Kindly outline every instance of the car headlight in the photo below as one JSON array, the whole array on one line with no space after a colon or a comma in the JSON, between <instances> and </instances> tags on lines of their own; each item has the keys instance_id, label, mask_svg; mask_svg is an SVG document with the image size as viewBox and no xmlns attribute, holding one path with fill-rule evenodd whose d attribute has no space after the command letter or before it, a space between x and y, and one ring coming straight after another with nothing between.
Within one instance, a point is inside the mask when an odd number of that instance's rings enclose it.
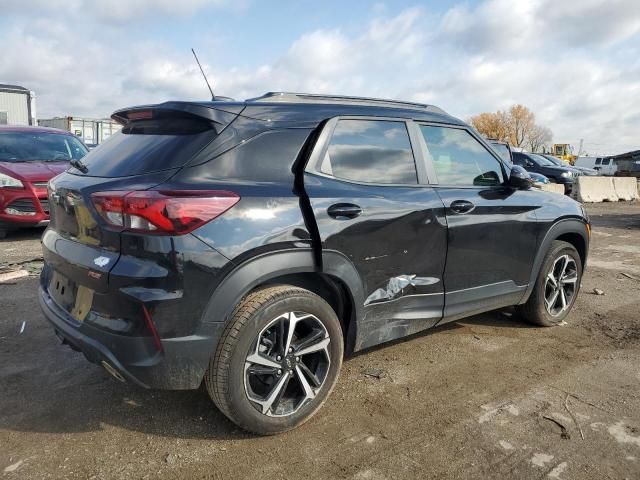
<instances>
[{"instance_id":1,"label":"car headlight","mask_svg":"<svg viewBox=\"0 0 640 480\"><path fill-rule=\"evenodd\" d=\"M561 175L563 177L568 178L572 176L572 173L568 171L564 172L562 172Z\"/></svg>"},{"instance_id":2,"label":"car headlight","mask_svg":"<svg viewBox=\"0 0 640 480\"><path fill-rule=\"evenodd\" d=\"M0 173L0 188L7 187L14 187L21 188L23 187L23 183L19 180L15 178L5 174Z\"/></svg>"}]
</instances>

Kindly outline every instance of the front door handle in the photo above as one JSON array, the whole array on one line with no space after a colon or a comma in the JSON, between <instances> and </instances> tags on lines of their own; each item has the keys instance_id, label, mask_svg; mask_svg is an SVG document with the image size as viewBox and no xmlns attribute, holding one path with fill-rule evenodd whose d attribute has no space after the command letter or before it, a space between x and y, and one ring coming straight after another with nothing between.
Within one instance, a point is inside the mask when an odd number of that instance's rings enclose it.
<instances>
[{"instance_id":1,"label":"front door handle","mask_svg":"<svg viewBox=\"0 0 640 480\"><path fill-rule=\"evenodd\" d=\"M330 206L327 210L328 215L333 218L338 219L350 219L355 218L362 213L362 208L357 205L349 203L338 203Z\"/></svg>"},{"instance_id":2,"label":"front door handle","mask_svg":"<svg viewBox=\"0 0 640 480\"><path fill-rule=\"evenodd\" d=\"M451 210L456 213L461 214L465 214L470 212L476 207L472 202L465 200L454 200L450 205Z\"/></svg>"}]
</instances>

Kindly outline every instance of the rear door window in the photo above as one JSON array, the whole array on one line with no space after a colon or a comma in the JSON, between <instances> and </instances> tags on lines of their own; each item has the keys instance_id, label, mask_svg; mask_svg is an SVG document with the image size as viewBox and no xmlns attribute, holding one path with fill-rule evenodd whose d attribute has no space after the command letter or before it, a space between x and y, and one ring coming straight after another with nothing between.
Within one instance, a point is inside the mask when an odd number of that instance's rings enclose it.
<instances>
[{"instance_id":1,"label":"rear door window","mask_svg":"<svg viewBox=\"0 0 640 480\"><path fill-rule=\"evenodd\" d=\"M147 119L131 122L119 132L110 137L84 157L82 161L88 169L86 175L101 177L118 177L144 174L181 167L216 137L216 133L211 123L203 119L188 117L184 118Z\"/></svg>"},{"instance_id":2,"label":"rear door window","mask_svg":"<svg viewBox=\"0 0 640 480\"><path fill-rule=\"evenodd\" d=\"M346 119L339 120L333 133L328 149L320 166L320 172L342 179L360 182L386 184L418 184L415 162L405 121L359 120Z\"/></svg>"},{"instance_id":3,"label":"rear door window","mask_svg":"<svg viewBox=\"0 0 640 480\"><path fill-rule=\"evenodd\" d=\"M503 184L503 173L499 162L483 145L464 129L425 125L421 125L420 129L424 137L427 146L428 154L433 164L439 183L445 185L476 186L489 186Z\"/></svg>"}]
</instances>

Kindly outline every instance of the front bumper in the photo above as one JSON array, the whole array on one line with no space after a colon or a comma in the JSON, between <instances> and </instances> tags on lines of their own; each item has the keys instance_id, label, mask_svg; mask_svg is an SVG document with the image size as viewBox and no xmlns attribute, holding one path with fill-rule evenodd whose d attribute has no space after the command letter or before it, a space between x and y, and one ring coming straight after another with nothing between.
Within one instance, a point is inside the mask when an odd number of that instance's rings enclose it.
<instances>
[{"instance_id":1,"label":"front bumper","mask_svg":"<svg viewBox=\"0 0 640 480\"><path fill-rule=\"evenodd\" d=\"M564 186L564 188L565 194L569 194L572 192L575 179L576 178L570 177L559 177L556 179L556 183Z\"/></svg>"},{"instance_id":2,"label":"front bumper","mask_svg":"<svg viewBox=\"0 0 640 480\"><path fill-rule=\"evenodd\" d=\"M209 364L209 360L223 329L223 323L208 323L203 325L199 334L183 337L161 339L162 351L157 350L151 337L119 335L105 331L85 323L80 323L68 313L57 305L42 284L39 288L39 301L44 315L53 326L58 336L77 350L81 351L90 362L102 365L118 379L128 381L145 388L169 389L174 390L197 389Z\"/></svg>"},{"instance_id":3,"label":"front bumper","mask_svg":"<svg viewBox=\"0 0 640 480\"><path fill-rule=\"evenodd\" d=\"M572 177L557 177L556 182L556 183L561 184L567 185L571 185L573 184L575 179Z\"/></svg>"},{"instance_id":4,"label":"front bumper","mask_svg":"<svg viewBox=\"0 0 640 480\"><path fill-rule=\"evenodd\" d=\"M33 222L19 222L8 221L4 219L0 219L0 230L15 230L21 228L27 228L46 227L49 223L49 219Z\"/></svg>"},{"instance_id":5,"label":"front bumper","mask_svg":"<svg viewBox=\"0 0 640 480\"><path fill-rule=\"evenodd\" d=\"M37 191L28 184L24 189L13 189L5 188L0 190L0 227L7 230L28 227L43 226L47 224L49 220L48 203L46 192Z\"/></svg>"}]
</instances>

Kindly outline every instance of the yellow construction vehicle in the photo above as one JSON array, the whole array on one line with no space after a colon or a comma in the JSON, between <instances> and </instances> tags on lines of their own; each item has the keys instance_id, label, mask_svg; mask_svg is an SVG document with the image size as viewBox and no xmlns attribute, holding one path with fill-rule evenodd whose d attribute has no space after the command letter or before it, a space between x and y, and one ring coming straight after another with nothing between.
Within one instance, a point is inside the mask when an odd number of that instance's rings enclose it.
<instances>
[{"instance_id":1,"label":"yellow construction vehicle","mask_svg":"<svg viewBox=\"0 0 640 480\"><path fill-rule=\"evenodd\" d=\"M575 163L577 156L572 153L572 148L570 144L553 144L551 154L556 157L572 165Z\"/></svg>"}]
</instances>

